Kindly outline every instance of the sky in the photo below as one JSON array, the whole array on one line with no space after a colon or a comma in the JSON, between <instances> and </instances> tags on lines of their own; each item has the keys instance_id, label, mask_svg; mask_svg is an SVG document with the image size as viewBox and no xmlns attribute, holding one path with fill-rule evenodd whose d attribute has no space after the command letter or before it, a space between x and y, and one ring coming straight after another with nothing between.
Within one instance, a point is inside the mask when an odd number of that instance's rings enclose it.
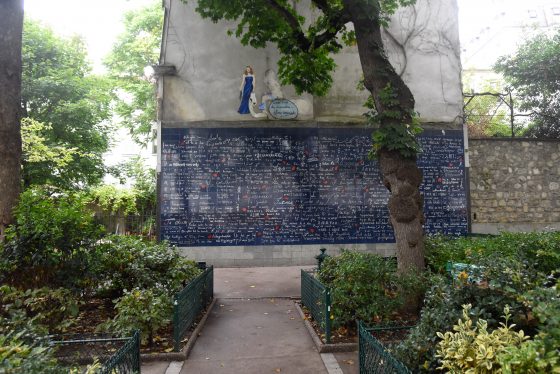
<instances>
[{"instance_id":1,"label":"sky","mask_svg":"<svg viewBox=\"0 0 560 374\"><path fill-rule=\"evenodd\" d=\"M461 41L461 52L463 69L489 69L500 56L514 53L520 43L524 40L537 32L560 26L560 0L458 0L459 10L459 29Z\"/></svg>"},{"instance_id":2,"label":"sky","mask_svg":"<svg viewBox=\"0 0 560 374\"><path fill-rule=\"evenodd\" d=\"M51 27L57 34L68 36L79 33L85 40L88 48L89 59L93 62L94 71L99 73L103 71L102 60L109 52L118 35L124 31L122 20L124 13L128 10L141 8L154 2L154 0L24 0L24 11L26 16L41 21Z\"/></svg>"},{"instance_id":3,"label":"sky","mask_svg":"<svg viewBox=\"0 0 560 374\"><path fill-rule=\"evenodd\" d=\"M457 0L459 8L459 29L461 38L463 66L467 68L489 68L500 55L513 52L515 48L533 24L547 26L560 24L560 0ZM94 71L103 72L102 58L108 53L118 34L123 31L122 18L125 11L140 8L158 0L24 0L26 15L50 25L56 33L64 35L78 34L83 36L87 43L89 56L94 65Z\"/></svg>"}]
</instances>

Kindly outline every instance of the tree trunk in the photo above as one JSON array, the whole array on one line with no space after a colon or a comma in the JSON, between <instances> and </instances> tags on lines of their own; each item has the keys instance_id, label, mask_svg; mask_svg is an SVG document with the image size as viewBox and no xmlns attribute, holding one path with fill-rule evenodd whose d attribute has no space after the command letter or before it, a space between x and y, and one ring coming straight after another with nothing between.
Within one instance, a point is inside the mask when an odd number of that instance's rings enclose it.
<instances>
[{"instance_id":1,"label":"tree trunk","mask_svg":"<svg viewBox=\"0 0 560 374\"><path fill-rule=\"evenodd\" d=\"M0 0L0 60L0 188L0 242L4 237L4 230L12 221L12 210L16 203L20 192L21 158L22 153L20 123L21 97L22 51L23 7L23 0Z\"/></svg>"},{"instance_id":2,"label":"tree trunk","mask_svg":"<svg viewBox=\"0 0 560 374\"><path fill-rule=\"evenodd\" d=\"M386 56L381 35L381 25L379 21L379 1L353 0L343 0L344 8L348 13L354 25L359 54L364 76L365 86L372 95L376 109L379 114L389 110L393 111L398 110L401 115L400 120L382 119L381 127L395 125L404 126L412 123L412 117L414 109L414 98L409 89L394 69ZM388 205L391 223L393 227L396 240L398 266L401 271L410 268L424 269L423 214L423 199L419 191L419 187L422 180L422 174L416 164L416 158L407 158L395 151L381 149L379 153L379 163L385 185L391 193ZM380 93L390 86L399 104L393 103L389 104L381 98Z\"/></svg>"}]
</instances>

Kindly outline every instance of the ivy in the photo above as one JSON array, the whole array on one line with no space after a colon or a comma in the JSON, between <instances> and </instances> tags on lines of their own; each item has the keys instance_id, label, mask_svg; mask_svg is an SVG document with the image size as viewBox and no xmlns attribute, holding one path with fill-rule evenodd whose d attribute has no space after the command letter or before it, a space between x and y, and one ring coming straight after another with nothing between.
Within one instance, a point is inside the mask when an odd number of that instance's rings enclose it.
<instances>
[{"instance_id":1,"label":"ivy","mask_svg":"<svg viewBox=\"0 0 560 374\"><path fill-rule=\"evenodd\" d=\"M373 98L371 95L364 105L370 109L365 115L369 124L379 126L377 130L372 133L372 148L369 154L369 158L377 158L382 149L392 151L396 151L406 158L412 158L421 152L421 147L417 140L417 136L423 131L418 117L416 113L408 111L404 111L398 99L398 95L389 83L379 93L379 99L380 103L384 109L381 111L377 111Z\"/></svg>"}]
</instances>

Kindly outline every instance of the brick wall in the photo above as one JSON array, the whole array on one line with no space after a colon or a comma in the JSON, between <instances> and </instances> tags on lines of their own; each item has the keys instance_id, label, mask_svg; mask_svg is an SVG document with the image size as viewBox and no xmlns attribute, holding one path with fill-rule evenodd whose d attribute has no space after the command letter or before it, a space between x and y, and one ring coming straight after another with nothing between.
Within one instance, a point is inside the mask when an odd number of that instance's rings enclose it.
<instances>
[{"instance_id":1,"label":"brick wall","mask_svg":"<svg viewBox=\"0 0 560 374\"><path fill-rule=\"evenodd\" d=\"M470 139L469 144L470 164L471 219L473 232L494 233L500 231L528 231L560 228L560 140L508 139Z\"/></svg>"}]
</instances>

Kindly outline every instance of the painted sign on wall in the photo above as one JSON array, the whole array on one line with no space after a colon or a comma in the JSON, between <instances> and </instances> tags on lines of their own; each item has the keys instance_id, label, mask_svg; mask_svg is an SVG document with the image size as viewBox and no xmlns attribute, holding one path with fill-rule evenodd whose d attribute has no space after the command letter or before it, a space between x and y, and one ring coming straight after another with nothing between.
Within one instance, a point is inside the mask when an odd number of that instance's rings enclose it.
<instances>
[{"instance_id":1,"label":"painted sign on wall","mask_svg":"<svg viewBox=\"0 0 560 374\"><path fill-rule=\"evenodd\" d=\"M179 246L311 244L326 243L382 243L395 242L387 211L388 192L383 185L377 162L366 158L371 145L371 130L355 128L162 128L161 217L161 238ZM464 161L463 136L461 131L425 132L419 139L424 150L417 161L425 176L421 189L425 201L426 231L458 235L467 233L467 214Z\"/></svg>"},{"instance_id":2,"label":"painted sign on wall","mask_svg":"<svg viewBox=\"0 0 560 374\"><path fill-rule=\"evenodd\" d=\"M276 118L274 119L288 120L297 118L298 114L298 109L296 105L292 101L285 99L275 99L269 104L268 110L272 117Z\"/></svg>"}]
</instances>

